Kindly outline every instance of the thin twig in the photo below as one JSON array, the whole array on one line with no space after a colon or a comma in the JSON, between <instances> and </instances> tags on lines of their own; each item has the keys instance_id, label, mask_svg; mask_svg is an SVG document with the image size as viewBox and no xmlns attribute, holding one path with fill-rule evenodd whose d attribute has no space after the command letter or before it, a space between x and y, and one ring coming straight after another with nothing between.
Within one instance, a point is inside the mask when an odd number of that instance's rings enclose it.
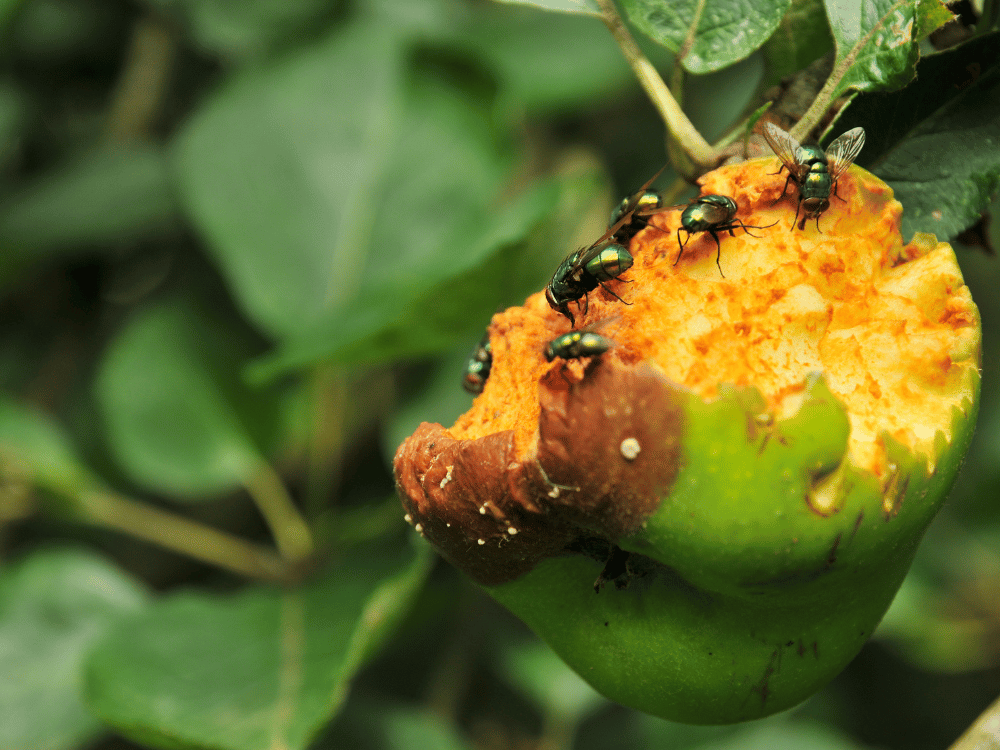
<instances>
[{"instance_id":1,"label":"thin twig","mask_svg":"<svg viewBox=\"0 0 1000 750\"><path fill-rule=\"evenodd\" d=\"M262 460L252 475L244 480L244 486L262 514L271 531L278 549L285 560L293 562L301 561L312 554L314 546L311 532L308 525L294 504L280 477L267 462Z\"/></svg>"},{"instance_id":2,"label":"thin twig","mask_svg":"<svg viewBox=\"0 0 1000 750\"><path fill-rule=\"evenodd\" d=\"M288 570L283 560L269 549L183 517L107 491L87 490L77 495L84 512L82 520L106 526L201 561L252 579L272 581L280 581L286 577Z\"/></svg>"},{"instance_id":3,"label":"thin twig","mask_svg":"<svg viewBox=\"0 0 1000 750\"><path fill-rule=\"evenodd\" d=\"M837 72L842 69L839 65L830 76L804 115L788 133L796 140L800 141L807 140L810 133L818 124L826 113L832 101L833 93L844 73L838 76Z\"/></svg>"},{"instance_id":4,"label":"thin twig","mask_svg":"<svg viewBox=\"0 0 1000 750\"><path fill-rule=\"evenodd\" d=\"M312 394L312 405L313 415L307 450L307 480L303 505L309 518L314 518L328 507L340 481L341 455L343 444L345 410L347 402L346 378L343 370L334 366L320 364L310 373L309 384Z\"/></svg>"},{"instance_id":5,"label":"thin twig","mask_svg":"<svg viewBox=\"0 0 1000 750\"><path fill-rule=\"evenodd\" d=\"M425 700L429 711L449 723L455 722L468 690L477 654L481 648L484 636L484 604L480 594L464 583L460 588L456 618L434 665L430 671Z\"/></svg>"},{"instance_id":6,"label":"thin twig","mask_svg":"<svg viewBox=\"0 0 1000 750\"><path fill-rule=\"evenodd\" d=\"M844 77L857 60L858 56L864 51L872 38L896 18L896 13L901 6L905 4L905 0L897 0L867 32L857 40L843 58L836 62L824 85L802 118L789 132L792 137L801 142L807 139L812 130L818 125L832 104L835 93Z\"/></svg>"},{"instance_id":7,"label":"thin twig","mask_svg":"<svg viewBox=\"0 0 1000 750\"><path fill-rule=\"evenodd\" d=\"M612 0L596 0L602 11L602 18L649 97L661 115L670 133L674 137L694 163L705 168L712 168L719 157L686 116L660 75L641 51L623 22Z\"/></svg>"},{"instance_id":8,"label":"thin twig","mask_svg":"<svg viewBox=\"0 0 1000 750\"><path fill-rule=\"evenodd\" d=\"M173 32L164 21L154 16L147 16L137 21L133 29L126 63L115 87L105 126L105 136L112 141L125 141L145 138L160 115L170 79L176 50L176 42Z\"/></svg>"}]
</instances>

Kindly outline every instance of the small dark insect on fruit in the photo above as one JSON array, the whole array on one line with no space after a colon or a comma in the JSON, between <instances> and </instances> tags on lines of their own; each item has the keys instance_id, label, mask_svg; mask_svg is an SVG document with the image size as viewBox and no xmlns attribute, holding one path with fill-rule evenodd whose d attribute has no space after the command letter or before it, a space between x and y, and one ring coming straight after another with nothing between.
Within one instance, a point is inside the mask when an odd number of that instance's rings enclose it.
<instances>
[{"instance_id":1,"label":"small dark insect on fruit","mask_svg":"<svg viewBox=\"0 0 1000 750\"><path fill-rule=\"evenodd\" d=\"M663 209L662 195L649 187L663 171L663 166L637 191L624 199L612 213L609 224L607 237L612 238L615 242L627 246L630 240L643 228L648 225L644 218Z\"/></svg>"},{"instance_id":2,"label":"small dark insect on fruit","mask_svg":"<svg viewBox=\"0 0 1000 750\"><path fill-rule=\"evenodd\" d=\"M762 229L774 226L777 222L764 226L746 225L739 219L735 218L738 208L736 202L728 196L711 194L700 196L684 209L681 216L681 225L677 231L679 252L674 264L678 263L692 233L708 231L717 246L717 256L716 261L720 274L724 277L720 263L721 247L717 233L728 231L731 236L735 236L735 228L739 227L752 236L757 237L748 231L752 228ZM687 236L682 244L680 237L681 230L687 231Z\"/></svg>"},{"instance_id":3,"label":"small dark insect on fruit","mask_svg":"<svg viewBox=\"0 0 1000 750\"><path fill-rule=\"evenodd\" d=\"M606 352L614 344L611 340L594 332L585 330L583 331L571 331L552 340L546 345L545 354L547 361L551 362L557 357L565 359L574 359L598 356Z\"/></svg>"},{"instance_id":4,"label":"small dark insect on fruit","mask_svg":"<svg viewBox=\"0 0 1000 750\"><path fill-rule=\"evenodd\" d=\"M659 212L664 208L662 195L657 191L647 188L636 194L624 199L612 214L608 228L621 224L612 237L617 242L627 245L635 235L645 227L651 225L646 221L647 217Z\"/></svg>"},{"instance_id":5,"label":"small dark insect on fruit","mask_svg":"<svg viewBox=\"0 0 1000 750\"><path fill-rule=\"evenodd\" d=\"M611 236L607 233L596 243L573 253L561 262L547 285L545 295L550 306L568 318L571 322L571 326L575 326L575 319L569 309L569 303L575 301L579 309L581 297L584 301L583 308L586 314L588 293L600 286L625 304L629 305L603 283L617 278L627 271L633 264L633 257L623 245L606 240Z\"/></svg>"},{"instance_id":6,"label":"small dark insect on fruit","mask_svg":"<svg viewBox=\"0 0 1000 750\"><path fill-rule=\"evenodd\" d=\"M463 386L466 391L473 394L482 393L491 370L492 362L492 350L488 332L486 332L481 340L477 345L466 365L463 377Z\"/></svg>"},{"instance_id":7,"label":"small dark insect on fruit","mask_svg":"<svg viewBox=\"0 0 1000 750\"><path fill-rule=\"evenodd\" d=\"M570 254L557 268L546 288L546 298L551 307L567 317L575 327L575 318L569 310L569 303L576 301L579 310L583 298L582 309L586 312L589 292L600 286L625 304L629 304L602 283L619 277L633 265L633 259L626 246L633 236L646 224L644 217L664 210L661 196L648 187L663 172L661 167L637 192L623 200L613 213L607 231L590 246Z\"/></svg>"},{"instance_id":8,"label":"small dark insect on fruit","mask_svg":"<svg viewBox=\"0 0 1000 750\"><path fill-rule=\"evenodd\" d=\"M782 163L782 168L789 171L781 196L773 202L778 202L786 194L789 182L793 182L799 187L799 197L793 227L802 207L806 212L799 224L799 229L803 231L807 219L815 218L818 232L820 215L829 208L831 194L840 199L836 191L838 180L856 159L864 144L865 134L863 128L857 127L845 132L833 141L825 152L817 146L802 146L790 134L770 122L763 125L763 135Z\"/></svg>"}]
</instances>

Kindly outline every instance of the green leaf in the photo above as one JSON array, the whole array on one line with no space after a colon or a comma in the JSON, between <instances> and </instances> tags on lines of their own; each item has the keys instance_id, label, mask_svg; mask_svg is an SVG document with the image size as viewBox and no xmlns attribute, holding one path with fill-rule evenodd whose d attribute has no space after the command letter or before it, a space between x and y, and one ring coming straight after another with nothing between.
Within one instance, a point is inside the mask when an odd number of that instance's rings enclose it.
<instances>
[{"instance_id":1,"label":"green leaf","mask_svg":"<svg viewBox=\"0 0 1000 750\"><path fill-rule=\"evenodd\" d=\"M4 398L0 398L0 455L5 473L14 472L22 476L32 484L65 499L75 496L82 490L95 484L95 480L92 474L79 458L69 438L51 418L32 407Z\"/></svg>"},{"instance_id":2,"label":"green leaf","mask_svg":"<svg viewBox=\"0 0 1000 750\"><path fill-rule=\"evenodd\" d=\"M382 713L380 717L386 750L470 750L474 746L459 734L455 724L427 712L411 709L398 709Z\"/></svg>"},{"instance_id":3,"label":"green leaf","mask_svg":"<svg viewBox=\"0 0 1000 750\"><path fill-rule=\"evenodd\" d=\"M471 229L467 243L452 242L432 250L439 257L425 260L426 265L409 270L386 262L384 278L371 277L371 288L355 303L329 315L282 345L277 353L255 364L250 371L251 380L264 381L284 372L323 359L341 363L369 363L436 352L452 347L457 339L477 329L496 308L499 301L523 295L525 289L514 290L510 273L528 253L528 244L519 242L548 209L551 191L542 187ZM454 247L463 248L457 256Z\"/></svg>"},{"instance_id":4,"label":"green leaf","mask_svg":"<svg viewBox=\"0 0 1000 750\"><path fill-rule=\"evenodd\" d=\"M352 677L392 632L408 608L433 560L424 544L415 555L411 546L384 543L350 551L320 578L298 589L282 591L254 587L231 597L186 593L171 596L116 630L95 649L87 667L87 697L96 714L125 735L155 747L203 747L238 750L302 749L336 712L346 696Z\"/></svg>"},{"instance_id":5,"label":"green leaf","mask_svg":"<svg viewBox=\"0 0 1000 750\"><path fill-rule=\"evenodd\" d=\"M747 57L764 44L778 26L791 4L791 0L629 0L622 0L622 5L632 23L653 39L679 55L678 59L687 71L697 74L703 74L719 70Z\"/></svg>"},{"instance_id":6,"label":"green leaf","mask_svg":"<svg viewBox=\"0 0 1000 750\"><path fill-rule=\"evenodd\" d=\"M932 33L956 18L956 17L942 0L919 0L918 13L918 25L915 38L920 41L926 38Z\"/></svg>"},{"instance_id":7,"label":"green leaf","mask_svg":"<svg viewBox=\"0 0 1000 750\"><path fill-rule=\"evenodd\" d=\"M7 161L15 140L19 138L27 123L28 97L25 91L8 81L0 81L0 168ZM2 9L0 9L0 24L2 24Z\"/></svg>"},{"instance_id":8,"label":"green leaf","mask_svg":"<svg viewBox=\"0 0 1000 750\"><path fill-rule=\"evenodd\" d=\"M153 489L179 497L202 496L229 490L248 480L263 461L251 428L255 420L271 425L273 417L267 413L273 397L266 393L253 393L240 384L238 373L248 355L246 342L241 342L239 331L182 299L152 304L133 317L108 347L95 381L95 395L104 418L110 447L117 460L137 481Z\"/></svg>"},{"instance_id":9,"label":"green leaf","mask_svg":"<svg viewBox=\"0 0 1000 750\"><path fill-rule=\"evenodd\" d=\"M266 380L286 371L327 357L344 362L368 362L452 350L458 342L478 340L491 315L506 304L520 304L526 295L541 290L564 255L604 232L611 207L604 178L590 161L584 160L568 165L558 177L535 186L506 207L487 214L470 228L461 253L455 254L452 243L433 248L422 278L398 279L390 258L385 260L385 272L372 277L373 288L342 314L334 313L301 336L289 340L277 353L253 365L248 372L251 380Z\"/></svg>"},{"instance_id":10,"label":"green leaf","mask_svg":"<svg viewBox=\"0 0 1000 750\"><path fill-rule=\"evenodd\" d=\"M0 29L2 29L13 16L13 15L22 0L0 0Z\"/></svg>"},{"instance_id":11,"label":"green leaf","mask_svg":"<svg viewBox=\"0 0 1000 750\"><path fill-rule=\"evenodd\" d=\"M77 748L101 731L101 725L82 704L82 663L90 647L114 624L143 607L147 595L137 584L112 565L92 553L74 550L40 550L16 565L0 569L0 716L0 746L7 750L57 750Z\"/></svg>"},{"instance_id":12,"label":"green leaf","mask_svg":"<svg viewBox=\"0 0 1000 750\"><path fill-rule=\"evenodd\" d=\"M836 122L838 132L860 125L866 129L866 143L858 161L892 186L896 197L904 206L902 225L904 240L917 231L932 233L947 240L976 222L987 208L991 196L1000 185L1000 33L991 33L948 51L924 58L917 67L918 79L898 92L858 95Z\"/></svg>"},{"instance_id":13,"label":"green leaf","mask_svg":"<svg viewBox=\"0 0 1000 750\"><path fill-rule=\"evenodd\" d=\"M392 151L398 136L401 60L394 38L375 26L353 27L266 68L245 72L216 93L181 133L174 152L183 200L248 318L278 338L298 331L325 311L353 296L370 249L372 229Z\"/></svg>"},{"instance_id":14,"label":"green leaf","mask_svg":"<svg viewBox=\"0 0 1000 750\"><path fill-rule=\"evenodd\" d=\"M798 72L833 49L834 43L826 17L823 0L792 0L791 6L774 33L762 48L767 64L767 75L763 86L776 84L784 77Z\"/></svg>"},{"instance_id":15,"label":"green leaf","mask_svg":"<svg viewBox=\"0 0 1000 750\"><path fill-rule=\"evenodd\" d=\"M194 41L202 50L215 53L234 61L243 61L261 56L271 51L276 44L311 31L318 24L322 23L330 8L328 0L299 0L295 3L284 0L243 0L239 3L228 0L146 0L151 4L186 19Z\"/></svg>"},{"instance_id":16,"label":"green leaf","mask_svg":"<svg viewBox=\"0 0 1000 750\"><path fill-rule=\"evenodd\" d=\"M543 708L549 717L557 717L563 723L575 725L597 709L606 704L607 700L601 696L541 641L532 641L519 647L509 649L505 655L505 670L509 679L524 695Z\"/></svg>"},{"instance_id":17,"label":"green leaf","mask_svg":"<svg viewBox=\"0 0 1000 750\"><path fill-rule=\"evenodd\" d=\"M568 13L578 13L594 15L601 15L600 9L595 0L500 0L500 2L513 5L526 5L549 11L563 12Z\"/></svg>"},{"instance_id":18,"label":"green leaf","mask_svg":"<svg viewBox=\"0 0 1000 750\"><path fill-rule=\"evenodd\" d=\"M831 101L853 89L860 92L884 89L897 89L907 84L914 77L914 67L919 57L918 40L918 0L824 0L837 51L831 80L834 84Z\"/></svg>"},{"instance_id":19,"label":"green leaf","mask_svg":"<svg viewBox=\"0 0 1000 750\"><path fill-rule=\"evenodd\" d=\"M0 245L4 250L0 275L33 259L48 254L81 250L93 245L116 246L154 235L176 225L176 212L165 157L159 149L147 145L95 151L82 159L59 168L5 198L0 208Z\"/></svg>"}]
</instances>

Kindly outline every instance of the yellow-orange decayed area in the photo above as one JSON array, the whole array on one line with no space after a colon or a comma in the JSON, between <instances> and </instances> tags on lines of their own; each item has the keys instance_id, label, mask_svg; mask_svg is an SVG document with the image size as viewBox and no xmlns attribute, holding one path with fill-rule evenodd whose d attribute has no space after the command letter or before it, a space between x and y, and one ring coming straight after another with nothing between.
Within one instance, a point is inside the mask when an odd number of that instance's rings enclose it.
<instances>
[{"instance_id":1,"label":"yellow-orange decayed area","mask_svg":"<svg viewBox=\"0 0 1000 750\"><path fill-rule=\"evenodd\" d=\"M952 410L971 394L970 374L979 364L978 314L950 247L925 235L903 247L899 231L901 207L886 184L856 166L843 175L829 209L802 229L792 225L799 191L792 183L785 198L773 205L786 181L776 157L721 168L702 177L701 194L729 195L739 204L738 218L748 225L773 227L720 234L722 274L716 266L716 245L708 232L693 234L677 264L680 209L656 215L631 244L634 267L607 286L631 304L626 305L599 288L590 294L587 314L572 305L578 327L591 326L615 342L604 364L650 362L668 378L709 400L716 396L718 383L758 387L778 420L796 412L808 373L823 371L833 392L846 404L851 422L850 455L856 464L883 476L887 467L880 436L884 431L917 452L932 457L936 432L951 440ZM533 449L539 415L538 382L548 371L550 386L583 376L583 363L545 362L545 343L570 329L569 320L549 307L541 290L520 306L495 315L489 328L494 362L484 391L450 431L456 438L473 438L513 428L519 454Z\"/></svg>"}]
</instances>

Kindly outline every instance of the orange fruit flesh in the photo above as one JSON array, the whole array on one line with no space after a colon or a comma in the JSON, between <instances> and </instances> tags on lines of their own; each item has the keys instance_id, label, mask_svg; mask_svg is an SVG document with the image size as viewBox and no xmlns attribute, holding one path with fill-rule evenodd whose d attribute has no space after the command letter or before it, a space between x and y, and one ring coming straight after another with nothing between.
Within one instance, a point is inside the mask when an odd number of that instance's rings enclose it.
<instances>
[{"instance_id":1,"label":"orange fruit flesh","mask_svg":"<svg viewBox=\"0 0 1000 750\"><path fill-rule=\"evenodd\" d=\"M708 401L717 396L719 384L757 387L777 420L797 412L809 373L824 372L832 392L846 405L851 425L849 455L853 463L882 477L889 471L882 435L886 433L935 465L937 433L950 442L953 410L973 394L972 378L979 364L979 317L950 246L923 234L904 247L899 231L902 208L884 182L856 166L842 176L827 211L801 229L792 222L799 193L793 184L779 200L786 178L776 157L719 168L700 179L702 194L730 195L739 206L737 218L752 229L720 233L722 275L716 265L716 245L708 231L691 235L677 263L680 209L655 215L630 244L634 267L606 286L627 303L598 287L579 310L571 303L578 327L591 326L616 344L603 358L629 365L645 362ZM483 392L448 432L459 440L513 429L519 459L535 450L539 415L538 382L545 376L550 386L583 377L586 361L545 361L545 344L571 328L568 319L549 307L541 290L520 306L495 315L489 329L494 364Z\"/></svg>"}]
</instances>

